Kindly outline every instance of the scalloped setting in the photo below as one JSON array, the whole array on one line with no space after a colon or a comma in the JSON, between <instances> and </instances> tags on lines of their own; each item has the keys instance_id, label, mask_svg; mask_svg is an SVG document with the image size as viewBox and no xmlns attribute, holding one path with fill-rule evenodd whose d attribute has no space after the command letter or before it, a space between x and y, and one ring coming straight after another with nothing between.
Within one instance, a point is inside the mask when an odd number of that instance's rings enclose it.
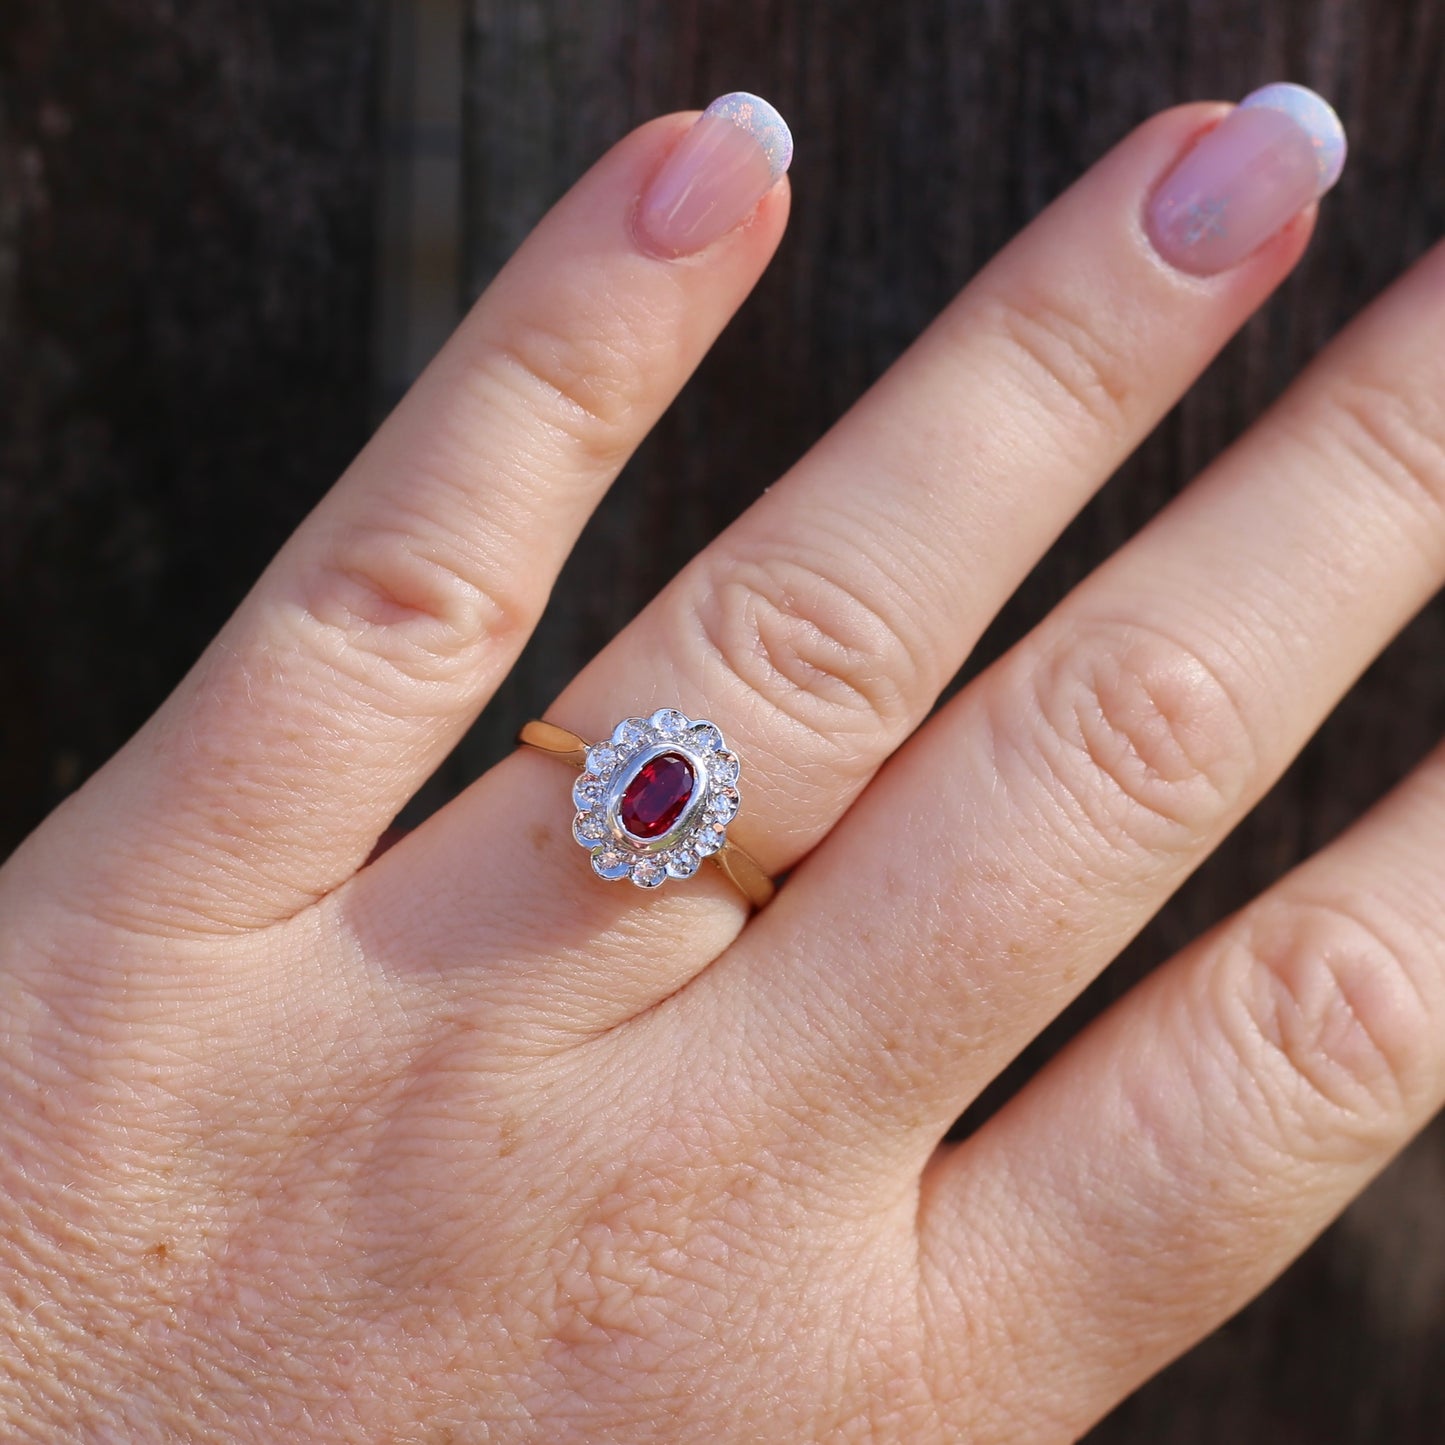
<instances>
[{"instance_id":1,"label":"scalloped setting","mask_svg":"<svg viewBox=\"0 0 1445 1445\"><path fill-rule=\"evenodd\" d=\"M584 771L573 786L575 840L589 851L594 872L605 880L629 879L638 887L652 890L670 878L692 877L705 858L721 849L740 804L738 759L726 746L720 730L707 719L691 719L676 709L662 708L646 718L627 718L618 723L609 739L593 745L588 751Z\"/></svg>"}]
</instances>

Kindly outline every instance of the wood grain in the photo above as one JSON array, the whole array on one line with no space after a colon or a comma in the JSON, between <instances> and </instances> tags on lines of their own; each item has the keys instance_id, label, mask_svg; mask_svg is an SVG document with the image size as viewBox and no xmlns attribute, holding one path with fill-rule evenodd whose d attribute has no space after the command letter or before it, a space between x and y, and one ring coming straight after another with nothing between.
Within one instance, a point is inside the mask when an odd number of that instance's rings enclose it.
<instances>
[{"instance_id":1,"label":"wood grain","mask_svg":"<svg viewBox=\"0 0 1445 1445\"><path fill-rule=\"evenodd\" d=\"M139 726L217 628L271 553L364 440L368 417L377 0L204 0L5 0L0 6L0 688L0 856Z\"/></svg>"}]
</instances>

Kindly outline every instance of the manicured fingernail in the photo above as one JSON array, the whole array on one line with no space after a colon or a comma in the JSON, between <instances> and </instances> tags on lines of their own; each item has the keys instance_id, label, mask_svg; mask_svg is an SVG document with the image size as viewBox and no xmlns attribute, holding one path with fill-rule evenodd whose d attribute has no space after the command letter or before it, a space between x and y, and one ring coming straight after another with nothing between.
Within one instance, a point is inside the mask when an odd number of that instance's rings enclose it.
<instances>
[{"instance_id":1,"label":"manicured fingernail","mask_svg":"<svg viewBox=\"0 0 1445 1445\"><path fill-rule=\"evenodd\" d=\"M1155 248L1169 263L1192 274L1211 275L1235 266L1337 181L1345 160L1346 142L1341 121L1326 101L1305 86L1279 82L1254 91L1182 156L1151 197L1146 214L1147 228Z\"/></svg>"},{"instance_id":2,"label":"manicured fingernail","mask_svg":"<svg viewBox=\"0 0 1445 1445\"><path fill-rule=\"evenodd\" d=\"M713 101L671 152L641 199L635 227L649 247L668 255L690 254L700 250L733 229L752 212L761 198L788 168L794 146L787 126L777 111L763 99L745 92L734 92Z\"/></svg>"}]
</instances>

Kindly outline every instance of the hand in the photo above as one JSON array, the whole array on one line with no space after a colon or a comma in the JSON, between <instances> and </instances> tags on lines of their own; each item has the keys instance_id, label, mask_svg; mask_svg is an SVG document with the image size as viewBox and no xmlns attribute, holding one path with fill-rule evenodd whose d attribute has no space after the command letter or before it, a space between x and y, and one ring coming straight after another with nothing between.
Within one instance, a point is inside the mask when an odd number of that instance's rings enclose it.
<instances>
[{"instance_id":1,"label":"hand","mask_svg":"<svg viewBox=\"0 0 1445 1445\"><path fill-rule=\"evenodd\" d=\"M1438 586L1445 568L1445 354L1438 345L1445 253L1433 252L1338 339L1264 419L1016 647L919 727L990 618L1064 525L1298 258L1340 154L1327 111L1279 91L1249 107L1181 106L1130 135L991 264L859 404L572 683L548 717L591 738L664 704L717 721L744 764L736 839L787 882L757 916L714 869L650 892L596 879L572 837L566 768L522 750L369 865L377 837L506 676L586 516L754 282L780 237L788 205L783 134L761 106L655 120L619 143L541 223L419 383L279 557L158 716L27 843L1 873L0 1254L5 1439L167 1441L1066 1441L1261 1288L1439 1107L1445 1088L1445 758L1435 757L1352 831L1153 974L963 1144L939 1141L993 1075L1104 967L1262 794L1370 658Z\"/></svg>"}]
</instances>

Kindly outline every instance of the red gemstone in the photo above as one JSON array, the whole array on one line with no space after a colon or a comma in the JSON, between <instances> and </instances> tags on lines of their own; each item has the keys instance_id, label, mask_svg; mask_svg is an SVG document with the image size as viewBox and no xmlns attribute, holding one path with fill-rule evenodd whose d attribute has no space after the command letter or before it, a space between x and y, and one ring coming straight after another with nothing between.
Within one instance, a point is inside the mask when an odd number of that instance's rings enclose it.
<instances>
[{"instance_id":1,"label":"red gemstone","mask_svg":"<svg viewBox=\"0 0 1445 1445\"><path fill-rule=\"evenodd\" d=\"M643 839L654 839L667 833L674 825L692 796L696 781L692 764L678 753L664 753L651 759L639 769L622 796L619 811L621 824L632 836Z\"/></svg>"}]
</instances>

